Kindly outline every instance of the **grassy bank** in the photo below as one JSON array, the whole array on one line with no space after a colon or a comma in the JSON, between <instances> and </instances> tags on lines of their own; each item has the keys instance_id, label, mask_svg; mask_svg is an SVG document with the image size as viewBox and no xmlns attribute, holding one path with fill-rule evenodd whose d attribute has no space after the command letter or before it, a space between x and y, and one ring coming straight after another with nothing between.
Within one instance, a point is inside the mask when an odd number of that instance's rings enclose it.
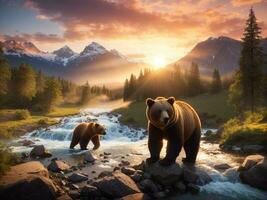
<instances>
[{"instance_id":1,"label":"grassy bank","mask_svg":"<svg viewBox=\"0 0 267 200\"><path fill-rule=\"evenodd\" d=\"M203 127L217 127L230 118L234 116L233 110L227 103L227 91L222 92L217 94L212 95L208 94L197 96L196 97L181 99L187 102L194 107L199 114L203 125ZM118 109L114 111L123 115L120 119L123 124L130 125L138 127L146 127L147 123L145 112L146 106L144 101L140 102L135 102L131 103L128 107Z\"/></svg>"},{"instance_id":2,"label":"grassy bank","mask_svg":"<svg viewBox=\"0 0 267 200\"><path fill-rule=\"evenodd\" d=\"M61 117L66 116L78 114L81 108L78 106L58 106L60 107L56 107L50 112L45 114L39 113L33 113L32 115L28 115L24 116L25 110L13 109L1 109L0 112L0 138L3 139L7 139L21 135L22 135L27 132L37 129L41 127L45 127L58 123L57 117Z\"/></svg>"},{"instance_id":3,"label":"grassy bank","mask_svg":"<svg viewBox=\"0 0 267 200\"><path fill-rule=\"evenodd\" d=\"M259 112L257 113L251 114L247 113L242 120L242 118L240 118L236 117L231 119L223 126L223 130L222 134L220 138L220 143L227 145L233 145L237 146L252 145L256 144L261 145L267 146L267 127L266 114L267 112Z\"/></svg>"}]
</instances>

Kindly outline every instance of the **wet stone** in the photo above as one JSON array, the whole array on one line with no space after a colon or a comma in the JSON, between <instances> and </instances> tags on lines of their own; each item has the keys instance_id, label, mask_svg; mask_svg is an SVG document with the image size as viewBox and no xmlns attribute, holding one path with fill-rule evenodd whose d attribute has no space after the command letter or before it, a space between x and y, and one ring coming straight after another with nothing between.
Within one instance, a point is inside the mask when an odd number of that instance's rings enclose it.
<instances>
[{"instance_id":1,"label":"wet stone","mask_svg":"<svg viewBox=\"0 0 267 200\"><path fill-rule=\"evenodd\" d=\"M190 183L187 185L187 190L194 194L197 194L200 190L199 186L198 186L194 184Z\"/></svg>"}]
</instances>

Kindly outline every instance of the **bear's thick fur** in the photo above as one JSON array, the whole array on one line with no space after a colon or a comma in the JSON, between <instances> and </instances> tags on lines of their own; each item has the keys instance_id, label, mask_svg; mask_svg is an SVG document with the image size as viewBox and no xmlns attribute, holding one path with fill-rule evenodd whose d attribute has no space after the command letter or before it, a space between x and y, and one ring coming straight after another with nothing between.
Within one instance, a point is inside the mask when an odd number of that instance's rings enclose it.
<instances>
[{"instance_id":1,"label":"bear's thick fur","mask_svg":"<svg viewBox=\"0 0 267 200\"><path fill-rule=\"evenodd\" d=\"M150 98L146 99L147 108L146 113L148 121L148 135L149 133L148 145L151 157L146 160L150 163L158 161L160 157L160 152L162 148L163 144L163 139L167 139L167 150L166 155L164 159L160 160L160 164L165 165L170 165L174 163L181 150L183 146L187 157L183 159L183 162L195 163L199 148L201 132L201 123L197 113L190 105L182 101L176 101L174 97L171 97L167 99L163 97L158 97L154 100Z\"/></svg>"},{"instance_id":2,"label":"bear's thick fur","mask_svg":"<svg viewBox=\"0 0 267 200\"><path fill-rule=\"evenodd\" d=\"M94 145L94 150L99 148L100 144L100 140L99 135L104 135L106 134L105 129L102 125L93 122L87 123L83 122L85 123L81 123L74 129L72 139L70 146L71 150L72 149L79 143L82 150L88 149L87 148L87 146L91 139Z\"/></svg>"}]
</instances>

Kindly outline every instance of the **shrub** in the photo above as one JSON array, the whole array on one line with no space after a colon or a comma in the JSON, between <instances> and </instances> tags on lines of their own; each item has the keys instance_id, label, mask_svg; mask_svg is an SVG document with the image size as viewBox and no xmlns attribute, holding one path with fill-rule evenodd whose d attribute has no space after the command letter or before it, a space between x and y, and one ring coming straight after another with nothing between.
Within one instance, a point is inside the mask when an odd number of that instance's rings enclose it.
<instances>
[{"instance_id":1,"label":"shrub","mask_svg":"<svg viewBox=\"0 0 267 200\"><path fill-rule=\"evenodd\" d=\"M23 120L27 119L31 116L29 111L27 109L24 109L16 111L16 115L15 113L16 117L16 119L19 120Z\"/></svg>"},{"instance_id":2,"label":"shrub","mask_svg":"<svg viewBox=\"0 0 267 200\"><path fill-rule=\"evenodd\" d=\"M1 142L0 145L0 176L2 175L9 169L12 164L16 163L16 159L17 159L15 155L11 153L10 149Z\"/></svg>"},{"instance_id":3,"label":"shrub","mask_svg":"<svg viewBox=\"0 0 267 200\"><path fill-rule=\"evenodd\" d=\"M264 115L261 111L257 113L245 113L243 118L240 118L236 117L227 121L223 126L224 130L222 136L222 138L221 143L229 145L246 145L253 144L266 145L267 147L267 123L263 123Z\"/></svg>"}]
</instances>

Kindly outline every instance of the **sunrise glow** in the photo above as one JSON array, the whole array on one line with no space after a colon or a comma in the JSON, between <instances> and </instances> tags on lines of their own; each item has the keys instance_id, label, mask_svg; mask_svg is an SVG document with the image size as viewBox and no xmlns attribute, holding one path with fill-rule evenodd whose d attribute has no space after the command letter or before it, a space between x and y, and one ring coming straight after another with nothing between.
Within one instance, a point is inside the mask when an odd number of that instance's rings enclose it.
<instances>
[{"instance_id":1,"label":"sunrise glow","mask_svg":"<svg viewBox=\"0 0 267 200\"><path fill-rule=\"evenodd\" d=\"M158 55L154 57L152 61L152 64L155 69L159 69L165 67L166 63L165 57L161 56L162 55Z\"/></svg>"}]
</instances>

